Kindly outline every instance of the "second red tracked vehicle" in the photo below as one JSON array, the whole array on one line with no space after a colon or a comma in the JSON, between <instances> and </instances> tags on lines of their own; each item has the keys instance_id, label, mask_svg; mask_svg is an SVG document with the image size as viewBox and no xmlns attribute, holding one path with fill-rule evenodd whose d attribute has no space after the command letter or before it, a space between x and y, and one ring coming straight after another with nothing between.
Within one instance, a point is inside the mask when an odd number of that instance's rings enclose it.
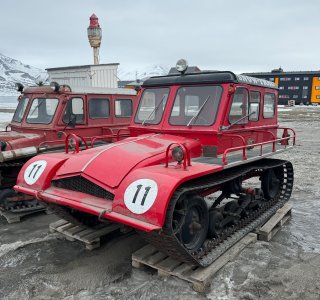
<instances>
[{"instance_id":1,"label":"second red tracked vehicle","mask_svg":"<svg viewBox=\"0 0 320 300\"><path fill-rule=\"evenodd\" d=\"M50 86L46 85L30 87L24 87L20 84L16 85L21 94L18 99L18 104L12 120L5 130L0 132L0 210L14 212L25 212L34 210L39 208L39 203L32 197L27 197L23 194L17 194L12 188L16 182L18 172L27 160L40 153L65 151L65 142L67 137L71 148L75 141L75 133L81 140L81 147L85 148L108 143L118 140L128 135L128 128L136 103L136 91L129 89L91 88L77 88L72 90L69 86L53 82Z\"/></svg>"},{"instance_id":2,"label":"second red tracked vehicle","mask_svg":"<svg viewBox=\"0 0 320 300\"><path fill-rule=\"evenodd\" d=\"M179 260L205 266L249 232L264 222L290 198L293 185L293 167L289 161L267 158L290 148L295 144L295 133L292 129L279 126L277 120L277 88L274 83L229 72L213 72L185 73L186 65L183 60L176 65L181 74L149 78L143 84L138 107L130 129L130 137L114 144L75 153L42 155L32 159L21 169L15 189L35 196L42 201L56 206L67 215L83 222L90 220L118 222L136 228L146 240L155 245L158 249Z\"/></svg>"}]
</instances>

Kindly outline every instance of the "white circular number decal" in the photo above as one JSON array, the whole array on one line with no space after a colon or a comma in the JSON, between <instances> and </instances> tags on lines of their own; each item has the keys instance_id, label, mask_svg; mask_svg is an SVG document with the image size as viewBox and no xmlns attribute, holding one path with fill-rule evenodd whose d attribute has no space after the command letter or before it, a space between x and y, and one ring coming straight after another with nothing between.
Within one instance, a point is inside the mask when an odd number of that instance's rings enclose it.
<instances>
[{"instance_id":1,"label":"white circular number decal","mask_svg":"<svg viewBox=\"0 0 320 300\"><path fill-rule=\"evenodd\" d=\"M45 170L47 163L45 160L38 160L29 165L26 169L24 173L24 179L27 184L31 185L35 183L40 177L44 170Z\"/></svg>"},{"instance_id":2,"label":"white circular number decal","mask_svg":"<svg viewBox=\"0 0 320 300\"><path fill-rule=\"evenodd\" d=\"M158 187L156 182L150 179L141 179L136 181L135 181L128 186L125 192L124 197L124 202L127 208L132 212L136 214L142 214L149 210L153 204L157 196L158 192Z\"/></svg>"}]
</instances>

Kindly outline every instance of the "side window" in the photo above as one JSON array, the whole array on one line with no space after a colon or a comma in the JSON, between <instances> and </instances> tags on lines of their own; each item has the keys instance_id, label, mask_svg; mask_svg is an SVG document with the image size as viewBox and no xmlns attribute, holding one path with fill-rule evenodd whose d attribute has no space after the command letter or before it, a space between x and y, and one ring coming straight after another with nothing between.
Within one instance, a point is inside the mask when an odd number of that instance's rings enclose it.
<instances>
[{"instance_id":1,"label":"side window","mask_svg":"<svg viewBox=\"0 0 320 300\"><path fill-rule=\"evenodd\" d=\"M19 103L15 112L12 120L16 122L21 122L25 112L28 104L29 98L25 97L26 98L22 98Z\"/></svg>"},{"instance_id":2,"label":"side window","mask_svg":"<svg viewBox=\"0 0 320 300\"><path fill-rule=\"evenodd\" d=\"M80 124L84 122L84 102L82 98L72 98L72 99L68 101L64 114L63 118L63 122L67 124L70 120L70 115L73 114L76 116L76 124Z\"/></svg>"},{"instance_id":3,"label":"side window","mask_svg":"<svg viewBox=\"0 0 320 300\"><path fill-rule=\"evenodd\" d=\"M115 116L118 117L131 117L133 112L132 101L129 99L116 99L115 102Z\"/></svg>"},{"instance_id":4,"label":"side window","mask_svg":"<svg viewBox=\"0 0 320 300\"><path fill-rule=\"evenodd\" d=\"M265 93L264 96L264 101L263 114L264 118L273 118L275 114L275 94L271 93Z\"/></svg>"},{"instance_id":5,"label":"side window","mask_svg":"<svg viewBox=\"0 0 320 300\"><path fill-rule=\"evenodd\" d=\"M243 88L239 87L241 88L237 88L233 96L233 98L231 108L229 114L229 122L232 123L238 121L237 124L243 124L248 122L248 118L244 118L248 113L248 93L247 89ZM243 118L243 120L239 121L241 118Z\"/></svg>"},{"instance_id":6,"label":"side window","mask_svg":"<svg viewBox=\"0 0 320 300\"><path fill-rule=\"evenodd\" d=\"M259 120L260 110L261 96L260 92L256 91L250 91L250 96L249 115L249 120L252 121L257 121Z\"/></svg>"},{"instance_id":7,"label":"side window","mask_svg":"<svg viewBox=\"0 0 320 300\"><path fill-rule=\"evenodd\" d=\"M110 104L109 99L90 99L89 102L89 115L91 119L104 118L108 118L110 115Z\"/></svg>"}]
</instances>

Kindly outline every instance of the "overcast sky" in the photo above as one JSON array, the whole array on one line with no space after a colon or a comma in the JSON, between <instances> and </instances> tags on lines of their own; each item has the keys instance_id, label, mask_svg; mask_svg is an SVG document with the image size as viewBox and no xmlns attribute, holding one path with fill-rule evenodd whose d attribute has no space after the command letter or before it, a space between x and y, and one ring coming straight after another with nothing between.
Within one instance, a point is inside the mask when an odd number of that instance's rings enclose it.
<instances>
[{"instance_id":1,"label":"overcast sky","mask_svg":"<svg viewBox=\"0 0 320 300\"><path fill-rule=\"evenodd\" d=\"M53 1L41 0L11 0L0 2L0 53L36 67L42 68L89 64L93 63L92 52L87 39L87 30L90 15L94 13L98 16L103 35L100 53L100 63L120 62L121 68L131 70L156 64L172 67L179 58L186 58L190 65L196 65L203 69L228 70L238 72L267 71L280 66L285 70L320 70L320 0L232 0L226 1L204 0L137 0L133 1L89 0L57 0Z\"/></svg>"}]
</instances>

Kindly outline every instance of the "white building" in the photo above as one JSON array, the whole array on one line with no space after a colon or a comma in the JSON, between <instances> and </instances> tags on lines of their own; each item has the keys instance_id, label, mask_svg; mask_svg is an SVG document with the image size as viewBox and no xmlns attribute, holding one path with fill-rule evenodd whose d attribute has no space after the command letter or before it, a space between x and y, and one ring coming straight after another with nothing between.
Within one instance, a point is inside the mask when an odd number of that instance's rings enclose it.
<instances>
[{"instance_id":1,"label":"white building","mask_svg":"<svg viewBox=\"0 0 320 300\"><path fill-rule=\"evenodd\" d=\"M85 88L90 87L117 88L118 86L117 81L118 83L117 72L119 63L111 63L109 64L90 65L74 66L66 67L50 68L46 69L48 72L50 82L54 81L59 83L60 85L64 84L68 85L73 89L79 87Z\"/></svg>"}]
</instances>

